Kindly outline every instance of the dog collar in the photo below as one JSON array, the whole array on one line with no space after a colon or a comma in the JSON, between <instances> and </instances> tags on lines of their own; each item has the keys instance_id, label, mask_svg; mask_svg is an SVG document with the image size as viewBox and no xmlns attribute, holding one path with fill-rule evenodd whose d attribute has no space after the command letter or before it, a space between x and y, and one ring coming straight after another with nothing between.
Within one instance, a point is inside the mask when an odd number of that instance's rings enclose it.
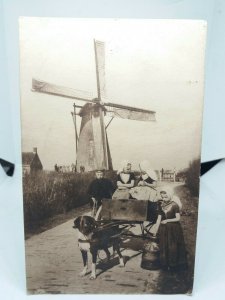
<instances>
[{"instance_id":1,"label":"dog collar","mask_svg":"<svg viewBox=\"0 0 225 300\"><path fill-rule=\"evenodd\" d=\"M83 240L79 238L78 241L80 243L90 243L90 240L85 239L87 240Z\"/></svg>"}]
</instances>

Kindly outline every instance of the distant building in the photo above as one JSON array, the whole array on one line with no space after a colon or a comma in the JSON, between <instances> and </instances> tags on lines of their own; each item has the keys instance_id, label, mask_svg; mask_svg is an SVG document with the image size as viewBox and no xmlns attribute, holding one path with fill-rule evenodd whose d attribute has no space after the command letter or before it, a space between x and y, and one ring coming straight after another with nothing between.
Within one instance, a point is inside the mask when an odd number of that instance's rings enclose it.
<instances>
[{"instance_id":1,"label":"distant building","mask_svg":"<svg viewBox=\"0 0 225 300\"><path fill-rule=\"evenodd\" d=\"M176 180L176 172L175 168L174 170L166 170L162 168L161 171L161 181L170 181L175 182Z\"/></svg>"},{"instance_id":2,"label":"distant building","mask_svg":"<svg viewBox=\"0 0 225 300\"><path fill-rule=\"evenodd\" d=\"M23 152L22 155L22 161L23 171L23 175L26 175L34 173L38 171L44 170L40 159L37 152L37 147L33 148L33 152Z\"/></svg>"},{"instance_id":3,"label":"distant building","mask_svg":"<svg viewBox=\"0 0 225 300\"><path fill-rule=\"evenodd\" d=\"M161 172L158 170L154 170L156 174L157 178L157 180L161 181Z\"/></svg>"}]
</instances>

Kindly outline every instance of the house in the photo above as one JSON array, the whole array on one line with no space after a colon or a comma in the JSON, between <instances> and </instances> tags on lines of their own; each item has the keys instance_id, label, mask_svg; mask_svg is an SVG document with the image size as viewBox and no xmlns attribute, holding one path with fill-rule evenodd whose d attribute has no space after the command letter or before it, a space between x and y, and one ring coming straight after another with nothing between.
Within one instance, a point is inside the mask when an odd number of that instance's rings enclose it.
<instances>
[{"instance_id":1,"label":"house","mask_svg":"<svg viewBox=\"0 0 225 300\"><path fill-rule=\"evenodd\" d=\"M166 170L162 168L160 174L161 172L161 181L170 181L175 182L176 180L176 172L175 168L174 170Z\"/></svg>"},{"instance_id":2,"label":"house","mask_svg":"<svg viewBox=\"0 0 225 300\"><path fill-rule=\"evenodd\" d=\"M23 151L22 156L23 176L34 173L38 171L44 170L40 159L37 152L37 147L33 148L33 152L24 152Z\"/></svg>"}]
</instances>

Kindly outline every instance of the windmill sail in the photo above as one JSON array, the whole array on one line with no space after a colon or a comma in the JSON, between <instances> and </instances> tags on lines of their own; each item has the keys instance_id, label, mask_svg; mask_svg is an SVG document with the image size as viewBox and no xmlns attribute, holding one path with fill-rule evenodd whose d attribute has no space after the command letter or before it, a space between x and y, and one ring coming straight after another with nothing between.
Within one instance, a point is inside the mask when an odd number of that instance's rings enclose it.
<instances>
[{"instance_id":1,"label":"windmill sail","mask_svg":"<svg viewBox=\"0 0 225 300\"><path fill-rule=\"evenodd\" d=\"M100 100L103 98L105 98L105 46L104 42L100 41L94 40L95 53L96 67L97 84L98 94L98 99Z\"/></svg>"},{"instance_id":2,"label":"windmill sail","mask_svg":"<svg viewBox=\"0 0 225 300\"><path fill-rule=\"evenodd\" d=\"M106 101L105 88L105 49L104 42L94 40L95 59L96 67L97 91L97 97L89 93L74 89L49 83L44 81L40 81L35 79L32 80L32 91L42 93L58 96L70 99L75 99L87 102L80 110L79 114L82 119L80 129L80 133L77 148L76 164L78 172L89 171L101 168L108 170L112 170L112 161L110 153L107 135L104 120L105 114L109 114L114 117L133 120L144 121L155 121L155 111L152 111L128 106L112 103L102 103ZM75 117L74 112L72 114L75 127ZM75 129L76 141L77 139L76 127Z\"/></svg>"},{"instance_id":3,"label":"windmill sail","mask_svg":"<svg viewBox=\"0 0 225 300\"><path fill-rule=\"evenodd\" d=\"M105 47L104 42L94 40L95 57L96 69L97 86L98 96L98 101L102 103L102 97L105 97ZM107 140L105 127L103 110L102 106L98 106L98 111L99 113L98 118L92 118L93 120L93 129L94 133L98 127L95 125L100 122L101 139L97 140L102 142L99 145L99 150L103 150L104 164L105 168L108 169L109 167L109 161L107 147Z\"/></svg>"},{"instance_id":4,"label":"windmill sail","mask_svg":"<svg viewBox=\"0 0 225 300\"><path fill-rule=\"evenodd\" d=\"M138 108L126 106L121 105L112 103L105 103L106 108L107 110L107 114L113 117L118 117L118 118L134 120L143 121L155 121L155 111L152 111Z\"/></svg>"},{"instance_id":5,"label":"windmill sail","mask_svg":"<svg viewBox=\"0 0 225 300\"><path fill-rule=\"evenodd\" d=\"M32 91L42 93L49 94L66 98L75 99L88 102L92 102L92 100L94 97L90 93L79 90L74 89L62 86L60 86L50 83L44 81L40 81L33 78L32 81Z\"/></svg>"}]
</instances>

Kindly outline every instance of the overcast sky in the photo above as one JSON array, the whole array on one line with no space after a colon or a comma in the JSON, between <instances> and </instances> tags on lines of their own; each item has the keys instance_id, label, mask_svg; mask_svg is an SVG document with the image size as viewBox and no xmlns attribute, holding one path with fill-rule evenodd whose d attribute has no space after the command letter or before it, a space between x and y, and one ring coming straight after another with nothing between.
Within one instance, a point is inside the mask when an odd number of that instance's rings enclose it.
<instances>
[{"instance_id":1,"label":"overcast sky","mask_svg":"<svg viewBox=\"0 0 225 300\"><path fill-rule=\"evenodd\" d=\"M22 135L22 151L27 152L32 151L33 147L37 147L39 155L45 169L53 169L55 163L62 165L68 165L74 162L76 156L75 149L74 126L70 112L73 108L73 101L65 98L31 92L32 77L60 85L90 92L96 97L97 93L93 39L97 39L105 42L106 86L106 94L108 101L125 105L140 107L156 111L156 122L145 122L117 119L115 118L107 130L114 169L117 169L122 159L129 159L132 163L135 170L141 160L148 160L154 169L169 168L180 169L186 167L190 161L200 155L204 73L204 58L206 27L204 21L158 20L120 20L36 18L20 18L20 47ZM83 102L76 101L81 106ZM106 123L110 120L105 118Z\"/></svg>"}]
</instances>

